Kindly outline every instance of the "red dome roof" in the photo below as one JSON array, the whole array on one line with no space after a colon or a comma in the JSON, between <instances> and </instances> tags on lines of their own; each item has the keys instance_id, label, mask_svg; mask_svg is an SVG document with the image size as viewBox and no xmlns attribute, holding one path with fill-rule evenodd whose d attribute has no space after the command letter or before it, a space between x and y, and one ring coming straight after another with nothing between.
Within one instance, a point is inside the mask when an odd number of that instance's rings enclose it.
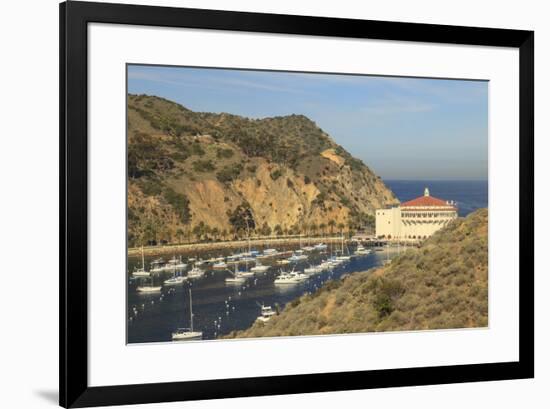
<instances>
[{"instance_id":1,"label":"red dome roof","mask_svg":"<svg viewBox=\"0 0 550 409\"><path fill-rule=\"evenodd\" d=\"M402 203L400 207L430 207L434 206L439 207L446 207L455 208L451 205L446 202L447 201L430 196L425 195L409 201Z\"/></svg>"}]
</instances>

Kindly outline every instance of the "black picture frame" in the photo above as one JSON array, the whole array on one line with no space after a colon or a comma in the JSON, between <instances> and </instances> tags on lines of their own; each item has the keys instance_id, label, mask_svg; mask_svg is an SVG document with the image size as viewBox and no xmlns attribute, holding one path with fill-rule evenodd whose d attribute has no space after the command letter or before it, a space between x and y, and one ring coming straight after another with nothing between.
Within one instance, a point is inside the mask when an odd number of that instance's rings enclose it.
<instances>
[{"instance_id":1,"label":"black picture frame","mask_svg":"<svg viewBox=\"0 0 550 409\"><path fill-rule=\"evenodd\" d=\"M60 295L60 405L66 407L83 407L298 393L529 378L534 377L534 31L453 26L252 13L70 1L60 4ZM519 92L520 227L520 271L519 282L520 318L519 361L511 362L330 373L181 382L88 387L88 324L87 315L88 217L87 128L87 25L92 22L147 26L174 27L355 38L509 47L519 50Z\"/></svg>"}]
</instances>

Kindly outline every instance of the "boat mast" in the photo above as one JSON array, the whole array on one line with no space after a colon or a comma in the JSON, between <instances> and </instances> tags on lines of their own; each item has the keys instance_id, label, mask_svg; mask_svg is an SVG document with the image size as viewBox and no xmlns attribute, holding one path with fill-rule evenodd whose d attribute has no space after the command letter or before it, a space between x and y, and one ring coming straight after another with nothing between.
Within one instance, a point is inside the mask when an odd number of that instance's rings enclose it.
<instances>
[{"instance_id":1,"label":"boat mast","mask_svg":"<svg viewBox=\"0 0 550 409\"><path fill-rule=\"evenodd\" d=\"M193 330L193 319L192 302L192 296L191 289L189 289L190 308L190 326L191 332L195 332Z\"/></svg>"}]
</instances>

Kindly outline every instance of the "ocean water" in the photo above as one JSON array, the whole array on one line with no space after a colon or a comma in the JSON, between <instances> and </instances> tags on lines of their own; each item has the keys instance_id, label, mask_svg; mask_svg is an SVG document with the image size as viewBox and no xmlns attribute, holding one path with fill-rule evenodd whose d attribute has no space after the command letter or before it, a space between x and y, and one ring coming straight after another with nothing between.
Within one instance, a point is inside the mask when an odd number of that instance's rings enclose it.
<instances>
[{"instance_id":1,"label":"ocean water","mask_svg":"<svg viewBox=\"0 0 550 409\"><path fill-rule=\"evenodd\" d=\"M429 187L430 195L444 200L452 200L458 203L458 208L459 216L465 216L478 209L488 207L488 181L455 180L451 181L417 180L384 180L384 183L391 189L401 202L407 201L418 197L424 195L424 188Z\"/></svg>"}]
</instances>

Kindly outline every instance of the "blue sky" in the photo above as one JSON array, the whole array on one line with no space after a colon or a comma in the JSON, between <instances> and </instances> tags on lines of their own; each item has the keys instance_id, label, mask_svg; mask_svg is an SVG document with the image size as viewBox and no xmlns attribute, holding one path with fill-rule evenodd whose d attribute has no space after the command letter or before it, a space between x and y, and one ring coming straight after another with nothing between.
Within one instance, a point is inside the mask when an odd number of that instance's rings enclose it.
<instances>
[{"instance_id":1,"label":"blue sky","mask_svg":"<svg viewBox=\"0 0 550 409\"><path fill-rule=\"evenodd\" d=\"M128 92L133 93L155 95L175 101L194 111L205 112L226 112L253 118L287 115L292 113L306 115L353 155L361 159L384 179L488 179L488 82L474 81L295 73L130 65L128 69Z\"/></svg>"}]
</instances>

